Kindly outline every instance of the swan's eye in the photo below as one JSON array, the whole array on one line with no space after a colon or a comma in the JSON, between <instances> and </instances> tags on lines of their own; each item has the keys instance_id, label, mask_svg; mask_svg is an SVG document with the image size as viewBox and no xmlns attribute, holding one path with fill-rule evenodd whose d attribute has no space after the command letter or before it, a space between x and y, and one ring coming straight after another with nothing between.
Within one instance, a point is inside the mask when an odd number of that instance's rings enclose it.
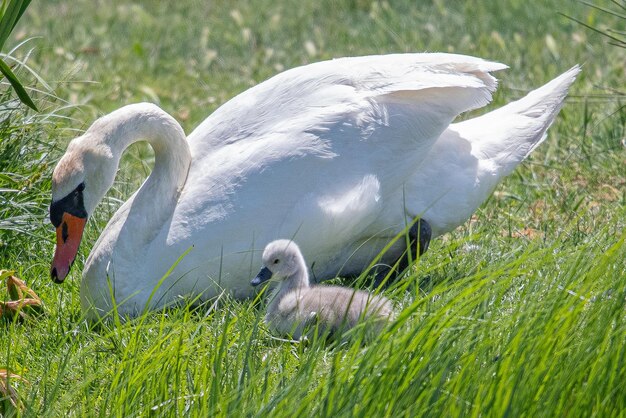
<instances>
[{"instance_id":1,"label":"swan's eye","mask_svg":"<svg viewBox=\"0 0 626 418\"><path fill-rule=\"evenodd\" d=\"M274 259L273 264L277 264L281 261L279 259Z\"/></svg>"},{"instance_id":2,"label":"swan's eye","mask_svg":"<svg viewBox=\"0 0 626 418\"><path fill-rule=\"evenodd\" d=\"M74 196L78 196L85 188L85 186L84 182L82 182L74 189L73 194Z\"/></svg>"}]
</instances>

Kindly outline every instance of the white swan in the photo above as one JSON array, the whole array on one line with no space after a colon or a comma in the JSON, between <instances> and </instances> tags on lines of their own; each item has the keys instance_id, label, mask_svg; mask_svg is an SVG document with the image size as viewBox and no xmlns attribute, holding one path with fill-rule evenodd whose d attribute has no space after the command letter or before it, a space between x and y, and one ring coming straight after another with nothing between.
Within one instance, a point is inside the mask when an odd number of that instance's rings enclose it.
<instances>
[{"instance_id":1,"label":"white swan","mask_svg":"<svg viewBox=\"0 0 626 418\"><path fill-rule=\"evenodd\" d=\"M265 319L270 329L274 332L300 339L304 333L308 335L314 332L331 335L339 334L354 327L362 320L367 320L368 329L375 334L379 333L393 313L391 302L381 295L374 295L367 292L336 286L317 286L311 287L306 264L299 247L291 240L279 239L268 244L263 252L262 261L264 266L251 283L254 287L269 280L280 282L270 297Z\"/></svg>"},{"instance_id":2,"label":"white swan","mask_svg":"<svg viewBox=\"0 0 626 418\"><path fill-rule=\"evenodd\" d=\"M390 239L417 215L429 222L436 236L464 222L489 194L497 182L542 141L579 69L573 69L519 101L475 119L450 125L458 113L487 104L497 81L488 73L506 67L476 58L449 54L403 54L339 59L292 69L256 86L227 102L186 138L176 121L156 106L148 104L128 105L96 121L82 136L73 140L53 173L50 219L57 229L57 244L51 272L54 281L63 282L75 257L86 220L112 184L122 152L132 143L147 139L155 151L155 168L143 185L112 217L85 263L81 288L81 302L90 317L110 311L115 300L119 314L133 315L143 309L164 306L188 295L212 298L225 288L238 298L252 295L248 281L259 262L261 247L280 236L296 238L317 280L361 272ZM384 263L395 260L403 250L399 244L385 254Z\"/></svg>"}]
</instances>

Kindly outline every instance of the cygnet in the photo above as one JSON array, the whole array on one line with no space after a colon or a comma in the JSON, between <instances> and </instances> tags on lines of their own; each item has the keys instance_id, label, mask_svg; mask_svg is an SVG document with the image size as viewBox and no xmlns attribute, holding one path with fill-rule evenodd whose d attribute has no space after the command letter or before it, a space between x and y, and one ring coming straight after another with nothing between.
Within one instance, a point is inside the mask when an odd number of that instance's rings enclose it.
<instances>
[{"instance_id":1,"label":"cygnet","mask_svg":"<svg viewBox=\"0 0 626 418\"><path fill-rule=\"evenodd\" d=\"M302 254L297 244L290 240L282 239L271 242L266 246L262 258L264 267L252 281L251 285L256 286L269 280L279 282L270 299L265 319L271 331L297 339L315 332L334 336L354 327L360 321L365 320L368 331L379 332L393 313L391 301L384 297L366 292L338 286L310 286L308 270Z\"/></svg>"}]
</instances>

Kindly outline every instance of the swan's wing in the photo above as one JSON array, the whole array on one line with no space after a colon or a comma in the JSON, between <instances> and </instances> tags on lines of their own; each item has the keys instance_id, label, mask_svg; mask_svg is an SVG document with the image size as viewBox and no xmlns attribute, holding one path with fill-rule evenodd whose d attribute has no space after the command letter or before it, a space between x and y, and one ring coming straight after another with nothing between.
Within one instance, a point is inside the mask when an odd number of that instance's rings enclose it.
<instances>
[{"instance_id":1,"label":"swan's wing","mask_svg":"<svg viewBox=\"0 0 626 418\"><path fill-rule=\"evenodd\" d=\"M450 54L393 54L389 55L343 58L311 64L286 71L248 90L229 101L203 122L189 137L193 158L199 158L218 147L238 141L255 141L272 134L281 133L294 137L303 132L309 132L343 123L361 124L366 132L373 129L375 124L384 125L390 122L388 111L400 112L403 117L395 119L412 125L415 138L421 141L437 137L459 113L485 105L489 101L497 82L488 72L507 68L503 65L472 57ZM343 137L339 136L332 139L339 142Z\"/></svg>"},{"instance_id":2,"label":"swan's wing","mask_svg":"<svg viewBox=\"0 0 626 418\"><path fill-rule=\"evenodd\" d=\"M241 94L221 107L189 136L192 159L188 180L177 207L172 236L190 236L200 248L213 248L219 256L237 253L277 238L294 238L310 258L309 262L330 263L333 253L360 239L363 230L379 217L387 201L415 171L434 142L460 112L487 104L497 81L488 73L506 66L469 57L443 54L402 54L338 59L289 70Z\"/></svg>"}]
</instances>

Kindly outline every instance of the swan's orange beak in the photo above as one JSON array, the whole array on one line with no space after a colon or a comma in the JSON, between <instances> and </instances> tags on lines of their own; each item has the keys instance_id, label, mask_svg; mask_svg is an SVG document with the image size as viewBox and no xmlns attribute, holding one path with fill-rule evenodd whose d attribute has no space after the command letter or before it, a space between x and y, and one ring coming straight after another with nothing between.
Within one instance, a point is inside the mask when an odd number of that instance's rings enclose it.
<instances>
[{"instance_id":1,"label":"swan's orange beak","mask_svg":"<svg viewBox=\"0 0 626 418\"><path fill-rule=\"evenodd\" d=\"M79 217L64 212L62 216L62 221L56 229L56 237L57 235L56 247L51 269L51 278L56 283L62 283L68 274L77 254L83 233L87 218Z\"/></svg>"}]
</instances>

